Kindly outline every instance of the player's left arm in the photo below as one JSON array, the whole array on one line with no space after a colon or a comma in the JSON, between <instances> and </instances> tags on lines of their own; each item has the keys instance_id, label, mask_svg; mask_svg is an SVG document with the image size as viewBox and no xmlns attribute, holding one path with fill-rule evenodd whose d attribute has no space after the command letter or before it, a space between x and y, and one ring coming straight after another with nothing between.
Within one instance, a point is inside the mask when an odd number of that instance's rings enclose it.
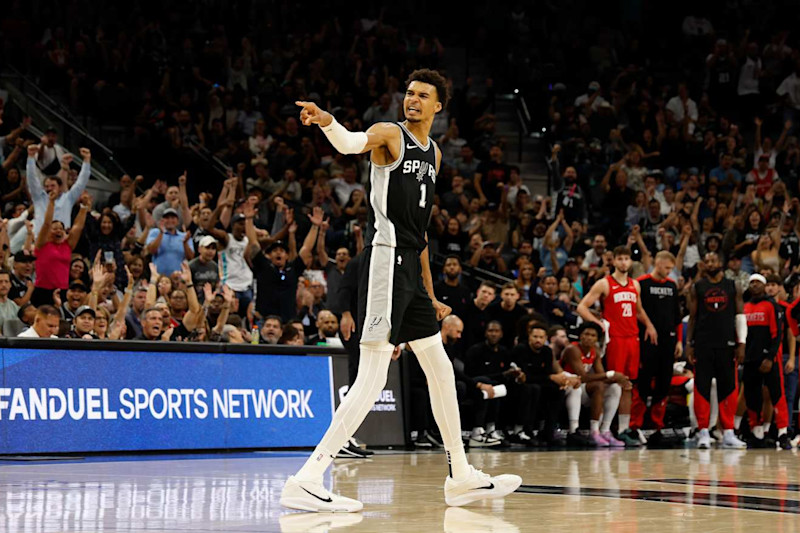
<instances>
[{"instance_id":1,"label":"player's left arm","mask_svg":"<svg viewBox=\"0 0 800 533\"><path fill-rule=\"evenodd\" d=\"M652 344L657 345L658 336L654 326L650 320L641 303L641 289L638 280L633 280L634 286L637 293L637 319L645 325L645 341L649 340Z\"/></svg>"},{"instance_id":2,"label":"player's left arm","mask_svg":"<svg viewBox=\"0 0 800 533\"><path fill-rule=\"evenodd\" d=\"M429 248L427 245L420 255L421 269L423 284L432 302L438 322L442 320L446 317L451 314L452 310L450 307L438 301L435 295L433 288L432 276L430 268L429 257ZM425 236L427 243L427 232Z\"/></svg>"}]
</instances>

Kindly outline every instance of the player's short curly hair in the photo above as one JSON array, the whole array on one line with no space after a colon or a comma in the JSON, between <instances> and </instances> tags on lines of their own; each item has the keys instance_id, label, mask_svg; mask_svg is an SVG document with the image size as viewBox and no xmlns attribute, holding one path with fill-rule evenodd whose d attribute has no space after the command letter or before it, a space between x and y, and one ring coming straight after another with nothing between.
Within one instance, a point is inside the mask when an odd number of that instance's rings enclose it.
<instances>
[{"instance_id":1,"label":"player's short curly hair","mask_svg":"<svg viewBox=\"0 0 800 533\"><path fill-rule=\"evenodd\" d=\"M406 81L406 88L414 81L417 81L432 85L436 88L438 100L442 105L442 108L446 108L450 98L449 90L446 78L436 71L431 69L424 68L422 69L417 69L411 73Z\"/></svg>"}]
</instances>

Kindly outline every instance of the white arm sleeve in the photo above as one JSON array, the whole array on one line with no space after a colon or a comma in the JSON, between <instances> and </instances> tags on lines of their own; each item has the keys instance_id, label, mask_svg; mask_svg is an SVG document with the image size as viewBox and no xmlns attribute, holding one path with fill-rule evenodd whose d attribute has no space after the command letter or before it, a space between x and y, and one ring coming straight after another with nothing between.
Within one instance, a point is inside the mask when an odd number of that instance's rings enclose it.
<instances>
[{"instance_id":1,"label":"white arm sleeve","mask_svg":"<svg viewBox=\"0 0 800 533\"><path fill-rule=\"evenodd\" d=\"M350 132L340 124L333 118L332 123L325 127L321 127L321 129L336 150L343 154L353 154L362 153L367 145L368 138L366 132Z\"/></svg>"},{"instance_id":2,"label":"white arm sleeve","mask_svg":"<svg viewBox=\"0 0 800 533\"><path fill-rule=\"evenodd\" d=\"M741 344L745 344L746 342L748 329L746 316L743 314L737 314L735 318L736 322L736 330L737 342Z\"/></svg>"}]
</instances>

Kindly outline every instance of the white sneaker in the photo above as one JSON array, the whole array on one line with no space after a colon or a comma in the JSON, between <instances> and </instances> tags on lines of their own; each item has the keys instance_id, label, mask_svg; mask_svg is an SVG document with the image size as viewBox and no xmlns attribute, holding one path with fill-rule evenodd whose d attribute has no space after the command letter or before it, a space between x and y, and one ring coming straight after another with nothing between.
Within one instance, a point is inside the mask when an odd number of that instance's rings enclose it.
<instances>
[{"instance_id":1,"label":"white sneaker","mask_svg":"<svg viewBox=\"0 0 800 533\"><path fill-rule=\"evenodd\" d=\"M499 430L494 430L488 434L491 439L501 441L505 439L505 436L503 432Z\"/></svg>"},{"instance_id":2,"label":"white sneaker","mask_svg":"<svg viewBox=\"0 0 800 533\"><path fill-rule=\"evenodd\" d=\"M522 483L522 478L516 475L506 474L495 476L491 476L470 466L470 474L465 480L457 482L449 476L446 478L444 490L447 505L456 507L465 505L480 500L501 498L515 491Z\"/></svg>"},{"instance_id":3,"label":"white sneaker","mask_svg":"<svg viewBox=\"0 0 800 533\"><path fill-rule=\"evenodd\" d=\"M483 430L481 429L478 434L472 434L469 439L468 443L469 447L486 447L499 446L501 443L501 441L493 438Z\"/></svg>"},{"instance_id":4,"label":"white sneaker","mask_svg":"<svg viewBox=\"0 0 800 533\"><path fill-rule=\"evenodd\" d=\"M723 436L722 443L722 448L729 449L735 449L739 450L743 449L747 449L747 444L738 438L731 431L730 433L726 432Z\"/></svg>"},{"instance_id":5,"label":"white sneaker","mask_svg":"<svg viewBox=\"0 0 800 533\"><path fill-rule=\"evenodd\" d=\"M325 513L287 513L279 517L280 533L326 533L331 530L339 528L350 527L357 525L363 520L363 516L359 514Z\"/></svg>"},{"instance_id":6,"label":"white sneaker","mask_svg":"<svg viewBox=\"0 0 800 533\"><path fill-rule=\"evenodd\" d=\"M698 449L710 449L711 445L711 439L710 434L708 429L701 429L697 435L697 445Z\"/></svg>"},{"instance_id":7,"label":"white sneaker","mask_svg":"<svg viewBox=\"0 0 800 533\"><path fill-rule=\"evenodd\" d=\"M292 476L287 479L281 494L280 504L285 507L304 511L317 512L357 512L363 509L363 504L357 500L334 494L328 491L321 483L301 481Z\"/></svg>"},{"instance_id":8,"label":"white sneaker","mask_svg":"<svg viewBox=\"0 0 800 533\"><path fill-rule=\"evenodd\" d=\"M444 533L486 532L499 533L519 533L520 531L518 527L495 516L477 513L463 508L450 507L445 510L444 525Z\"/></svg>"}]
</instances>

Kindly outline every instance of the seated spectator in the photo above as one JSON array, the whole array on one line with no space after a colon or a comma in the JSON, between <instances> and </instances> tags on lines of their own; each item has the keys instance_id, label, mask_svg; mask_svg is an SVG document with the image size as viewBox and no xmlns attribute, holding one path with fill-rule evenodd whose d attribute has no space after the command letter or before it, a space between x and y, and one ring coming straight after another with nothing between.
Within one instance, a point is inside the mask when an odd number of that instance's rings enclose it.
<instances>
[{"instance_id":1,"label":"seated spectator","mask_svg":"<svg viewBox=\"0 0 800 533\"><path fill-rule=\"evenodd\" d=\"M534 385L539 391L541 416L544 420L544 428L539 434L538 440L542 443L553 446L563 445L563 441L554 433L556 419L562 407L564 400L564 390L580 387L580 379L566 373L555 358L551 349L545 345L547 333L545 326L535 323L531 328L527 342L522 342L515 346L510 357L519 367L525 376L525 382Z\"/></svg>"},{"instance_id":2,"label":"seated spectator","mask_svg":"<svg viewBox=\"0 0 800 533\"><path fill-rule=\"evenodd\" d=\"M60 326L60 314L52 305L40 305L36 310L36 314L32 326L20 333L17 337L26 338L57 338L57 334Z\"/></svg>"},{"instance_id":3,"label":"seated spectator","mask_svg":"<svg viewBox=\"0 0 800 533\"><path fill-rule=\"evenodd\" d=\"M76 247L81 236L86 217L91 206L87 203L81 203L80 211L75 223L67 233L66 227L60 220L53 220L56 199L58 193L54 190L50 192L41 229L37 236L35 247L37 277L35 281L35 287L31 300L33 304L37 306L54 303L54 291L67 289L69 285L69 267L72 250Z\"/></svg>"},{"instance_id":4,"label":"seated spectator","mask_svg":"<svg viewBox=\"0 0 800 533\"><path fill-rule=\"evenodd\" d=\"M542 293L540 312L546 318L549 323L565 326L569 325L574 326L577 321L577 316L573 313L568 304L560 300L558 296L558 282L556 276L546 276L542 281Z\"/></svg>"},{"instance_id":5,"label":"seated spectator","mask_svg":"<svg viewBox=\"0 0 800 533\"><path fill-rule=\"evenodd\" d=\"M466 258L468 252L469 234L461 229L461 225L459 221L456 217L450 217L444 226L438 221L436 228L439 247L439 253L451 255L456 255L462 258ZM435 222L439 220L438 217Z\"/></svg>"},{"instance_id":6,"label":"seated spectator","mask_svg":"<svg viewBox=\"0 0 800 533\"><path fill-rule=\"evenodd\" d=\"M0 331L2 331L3 325L6 320L12 320L17 318L19 307L13 300L9 298L9 293L11 289L11 274L6 270L0 270Z\"/></svg>"},{"instance_id":7,"label":"seated spectator","mask_svg":"<svg viewBox=\"0 0 800 533\"><path fill-rule=\"evenodd\" d=\"M316 325L317 329L317 333L308 337L305 344L315 346L322 345L336 347L342 347L342 342L338 335L339 325L338 320L334 314L327 310L322 310L317 317Z\"/></svg>"},{"instance_id":8,"label":"seated spectator","mask_svg":"<svg viewBox=\"0 0 800 533\"><path fill-rule=\"evenodd\" d=\"M489 318L488 308L495 299L497 289L495 284L489 281L483 281L477 289L475 298L471 300L467 306L467 311L465 317L465 345L470 346L481 341L481 336L480 332L485 331Z\"/></svg>"},{"instance_id":9,"label":"seated spectator","mask_svg":"<svg viewBox=\"0 0 800 533\"><path fill-rule=\"evenodd\" d=\"M299 346L304 346L304 338L303 333L291 324L288 324L282 328L282 332L276 343L270 343L273 344Z\"/></svg>"},{"instance_id":10,"label":"seated spectator","mask_svg":"<svg viewBox=\"0 0 800 533\"><path fill-rule=\"evenodd\" d=\"M20 307L30 302L35 286L32 278L35 256L29 252L23 251L19 251L14 256L13 270L11 276L11 288L9 292L9 297Z\"/></svg>"},{"instance_id":11,"label":"seated spectator","mask_svg":"<svg viewBox=\"0 0 800 533\"><path fill-rule=\"evenodd\" d=\"M83 305L76 310L74 317L71 323L70 330L65 337L75 339L84 339L89 340L98 339L99 337L93 333L96 317L96 311L88 305Z\"/></svg>"},{"instance_id":12,"label":"seated spectator","mask_svg":"<svg viewBox=\"0 0 800 533\"><path fill-rule=\"evenodd\" d=\"M264 318L263 326L260 331L260 344L270 344L268 345L280 344L280 339L283 333L284 327L280 316L274 315L270 315Z\"/></svg>"},{"instance_id":13,"label":"seated spectator","mask_svg":"<svg viewBox=\"0 0 800 533\"><path fill-rule=\"evenodd\" d=\"M504 274L507 270L505 262L499 252L502 246L497 243L485 241L474 252L470 260L470 265L474 267L498 274Z\"/></svg>"}]
</instances>

